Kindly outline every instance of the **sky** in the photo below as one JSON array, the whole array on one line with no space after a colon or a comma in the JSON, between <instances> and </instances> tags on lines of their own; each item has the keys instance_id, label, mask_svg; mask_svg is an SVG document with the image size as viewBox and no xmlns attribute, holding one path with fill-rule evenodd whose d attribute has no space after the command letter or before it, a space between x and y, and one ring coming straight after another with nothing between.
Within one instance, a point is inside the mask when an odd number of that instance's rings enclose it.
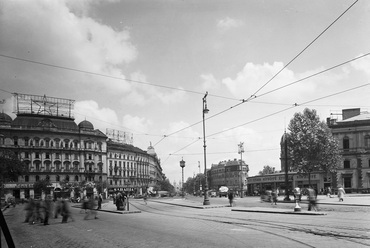
<instances>
[{"instance_id":1,"label":"sky","mask_svg":"<svg viewBox=\"0 0 370 248\"><path fill-rule=\"evenodd\" d=\"M369 112L370 69L370 2L353 0L301 1L287 0L275 1L248 0L244 1L204 0L132 0L112 1L86 0L30 1L29 0L0 1L0 100L5 100L0 108L14 119L12 93L43 95L75 100L74 113L76 123L87 120L104 133L107 128L133 133L134 146L146 150L151 143L160 159L163 172L171 183L180 181L182 177L180 161L185 160L184 180L204 170L203 121L203 99L207 91L206 103L210 113L205 114L206 168L225 160L242 159L249 165L249 176L257 175L266 165L280 169L280 140L294 114L307 108L315 109L323 122L329 117L340 118L341 109L354 108ZM239 143L244 143L244 154L238 154Z\"/></svg>"}]
</instances>

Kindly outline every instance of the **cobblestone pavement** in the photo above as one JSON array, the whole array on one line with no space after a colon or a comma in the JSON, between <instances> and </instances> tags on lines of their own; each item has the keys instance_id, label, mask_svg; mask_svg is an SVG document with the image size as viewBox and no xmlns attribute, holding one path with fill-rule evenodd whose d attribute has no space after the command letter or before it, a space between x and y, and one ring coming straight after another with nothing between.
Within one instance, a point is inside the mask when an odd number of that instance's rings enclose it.
<instances>
[{"instance_id":1,"label":"cobblestone pavement","mask_svg":"<svg viewBox=\"0 0 370 248\"><path fill-rule=\"evenodd\" d=\"M49 227L39 224L31 225L23 223L24 215L21 205L5 210L4 214L17 247L178 247L288 247L370 247L370 214L369 207L349 205L327 205L333 209L323 216L301 215L303 216L260 213L238 212L230 211L234 208L226 207L227 199L211 199L211 205L218 205L222 207L204 209L165 204L156 201L179 202L190 202L197 206L202 205L202 198L184 199L169 199L150 199L147 205L141 200L132 200L130 208L134 211L141 211L134 214L117 214L117 211L100 211L98 215L99 219L82 220L85 215L77 208L71 208L75 221L61 224L61 219L51 219ZM277 207L265 202L260 202L259 197L238 199L236 206L277 209ZM279 208L291 208L292 203L277 203ZM111 201L103 204L103 210L114 207ZM2 247L7 247L2 235L1 239ZM358 201L365 202L369 199L364 198Z\"/></svg>"}]
</instances>

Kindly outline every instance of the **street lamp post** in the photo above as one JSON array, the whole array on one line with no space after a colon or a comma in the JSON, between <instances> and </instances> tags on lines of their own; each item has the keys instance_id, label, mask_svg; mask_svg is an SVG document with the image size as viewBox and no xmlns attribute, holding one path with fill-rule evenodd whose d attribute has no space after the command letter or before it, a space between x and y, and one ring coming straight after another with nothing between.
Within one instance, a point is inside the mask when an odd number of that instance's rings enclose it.
<instances>
[{"instance_id":1,"label":"street lamp post","mask_svg":"<svg viewBox=\"0 0 370 248\"><path fill-rule=\"evenodd\" d=\"M288 183L289 185L288 170L288 147L287 143L288 141L288 137L285 131L283 138L284 146L285 168L285 195L284 201L290 201L289 194L289 190Z\"/></svg>"},{"instance_id":2,"label":"street lamp post","mask_svg":"<svg viewBox=\"0 0 370 248\"><path fill-rule=\"evenodd\" d=\"M207 108L207 103L206 98L208 94L208 92L207 91L203 98L203 112L202 110L203 118L203 140L204 146L203 144L204 150L204 169L205 179L204 196L204 200L203 205L210 205L210 202L208 198L208 181L207 177L206 160L206 148L205 129L205 113L206 115L209 111Z\"/></svg>"},{"instance_id":3,"label":"street lamp post","mask_svg":"<svg viewBox=\"0 0 370 248\"><path fill-rule=\"evenodd\" d=\"M180 166L182 169L182 196L184 199L184 173L185 161L183 161L183 158L180 162Z\"/></svg>"},{"instance_id":4,"label":"street lamp post","mask_svg":"<svg viewBox=\"0 0 370 248\"><path fill-rule=\"evenodd\" d=\"M241 198L245 197L243 195L244 179L243 181L244 177L243 178L244 174L243 167L242 155L244 152L243 142L239 142L241 143L237 146L239 147L238 152L241 156L241 162L240 160L241 168Z\"/></svg>"}]
</instances>

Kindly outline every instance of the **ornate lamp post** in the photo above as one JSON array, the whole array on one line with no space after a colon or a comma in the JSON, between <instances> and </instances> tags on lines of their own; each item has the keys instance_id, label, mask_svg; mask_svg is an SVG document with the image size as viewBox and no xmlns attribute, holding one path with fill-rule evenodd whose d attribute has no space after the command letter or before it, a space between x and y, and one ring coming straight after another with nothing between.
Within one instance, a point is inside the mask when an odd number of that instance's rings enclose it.
<instances>
[{"instance_id":1,"label":"ornate lamp post","mask_svg":"<svg viewBox=\"0 0 370 248\"><path fill-rule=\"evenodd\" d=\"M210 205L210 203L208 197L208 181L207 177L206 160L206 149L205 130L205 113L206 115L209 111L207 108L207 103L206 98L208 94L208 92L207 91L205 95L203 98L203 112L202 110L203 118L203 140L204 146L203 144L204 150L204 169L205 179L204 196L204 200L203 205Z\"/></svg>"},{"instance_id":2,"label":"ornate lamp post","mask_svg":"<svg viewBox=\"0 0 370 248\"><path fill-rule=\"evenodd\" d=\"M241 165L240 169L241 167L241 198L245 197L244 196L243 190L244 186L244 175L243 166L242 155L244 152L243 142L239 142L241 143L237 146L239 147L238 152L241 156L240 165Z\"/></svg>"},{"instance_id":3,"label":"ornate lamp post","mask_svg":"<svg viewBox=\"0 0 370 248\"><path fill-rule=\"evenodd\" d=\"M180 162L180 166L182 169L182 196L184 199L184 173L185 161L183 161L183 158Z\"/></svg>"}]
</instances>

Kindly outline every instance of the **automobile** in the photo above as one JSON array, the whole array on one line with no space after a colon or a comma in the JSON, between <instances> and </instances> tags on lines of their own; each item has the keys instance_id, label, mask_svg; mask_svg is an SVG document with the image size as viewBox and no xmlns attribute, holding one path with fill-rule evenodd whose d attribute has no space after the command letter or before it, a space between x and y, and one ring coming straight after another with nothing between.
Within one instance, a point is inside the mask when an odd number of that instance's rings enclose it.
<instances>
[{"instance_id":1,"label":"automobile","mask_svg":"<svg viewBox=\"0 0 370 248\"><path fill-rule=\"evenodd\" d=\"M219 189L219 194L218 192L220 198L221 197L223 196L226 197L228 193L228 189L229 191L228 187L224 186L221 186Z\"/></svg>"},{"instance_id":2,"label":"automobile","mask_svg":"<svg viewBox=\"0 0 370 248\"><path fill-rule=\"evenodd\" d=\"M216 191L210 191L209 193L210 197L216 197L217 195Z\"/></svg>"}]
</instances>

